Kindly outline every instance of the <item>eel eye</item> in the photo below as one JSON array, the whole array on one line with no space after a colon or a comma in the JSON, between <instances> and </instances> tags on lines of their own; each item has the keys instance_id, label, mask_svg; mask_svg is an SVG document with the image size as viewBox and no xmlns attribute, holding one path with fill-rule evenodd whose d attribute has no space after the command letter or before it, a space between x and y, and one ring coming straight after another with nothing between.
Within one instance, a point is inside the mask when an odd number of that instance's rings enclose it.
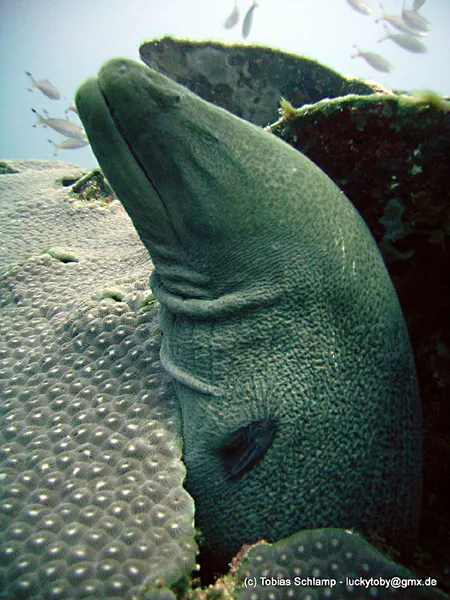
<instances>
[{"instance_id":1,"label":"eel eye","mask_svg":"<svg viewBox=\"0 0 450 600\"><path fill-rule=\"evenodd\" d=\"M219 451L227 473L227 478L235 480L240 478L248 471L261 459L272 443L276 429L274 421L266 419L252 422L235 430L222 445Z\"/></svg>"}]
</instances>

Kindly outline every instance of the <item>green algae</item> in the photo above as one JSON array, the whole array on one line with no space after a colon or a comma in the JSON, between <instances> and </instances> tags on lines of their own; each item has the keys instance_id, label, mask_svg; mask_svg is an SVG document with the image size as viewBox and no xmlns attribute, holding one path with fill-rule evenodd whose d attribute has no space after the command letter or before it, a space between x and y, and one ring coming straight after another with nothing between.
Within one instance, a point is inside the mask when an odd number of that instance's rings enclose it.
<instances>
[{"instance_id":1,"label":"green algae","mask_svg":"<svg viewBox=\"0 0 450 600\"><path fill-rule=\"evenodd\" d=\"M70 195L78 201L88 204L97 203L104 206L109 205L115 198L114 193L100 168L96 168L81 177L74 182L70 191Z\"/></svg>"},{"instance_id":2,"label":"green algae","mask_svg":"<svg viewBox=\"0 0 450 600\"><path fill-rule=\"evenodd\" d=\"M42 251L41 254L47 254L65 264L75 262L79 262L78 257L74 254L68 251L62 249L56 248L49 248Z\"/></svg>"},{"instance_id":3,"label":"green algae","mask_svg":"<svg viewBox=\"0 0 450 600\"><path fill-rule=\"evenodd\" d=\"M6 162L2 161L0 161L0 175L10 174L14 174L19 173L19 171L14 169L7 164Z\"/></svg>"}]
</instances>

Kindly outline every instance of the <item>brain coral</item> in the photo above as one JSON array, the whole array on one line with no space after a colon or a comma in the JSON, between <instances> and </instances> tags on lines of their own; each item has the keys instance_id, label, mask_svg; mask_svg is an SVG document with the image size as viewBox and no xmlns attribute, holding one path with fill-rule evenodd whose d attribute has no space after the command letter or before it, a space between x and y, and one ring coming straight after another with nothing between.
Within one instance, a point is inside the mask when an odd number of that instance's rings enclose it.
<instances>
[{"instance_id":1,"label":"brain coral","mask_svg":"<svg viewBox=\"0 0 450 600\"><path fill-rule=\"evenodd\" d=\"M0 383L1 405L0 428L0 589L4 598L175 598L169 589L183 584L195 566L196 547L193 536L193 502L182 486L185 475L178 432L179 422L170 385L159 364L159 333L156 323L157 309L148 290L149 261L142 256L141 245L126 215L116 201L106 208L70 200L60 178L74 169L65 164L34 161L9 161L19 173L0 176L0 224L7 249L1 257L0 301L1 311ZM41 247L51 247L51 251L39 254Z\"/></svg>"}]
</instances>

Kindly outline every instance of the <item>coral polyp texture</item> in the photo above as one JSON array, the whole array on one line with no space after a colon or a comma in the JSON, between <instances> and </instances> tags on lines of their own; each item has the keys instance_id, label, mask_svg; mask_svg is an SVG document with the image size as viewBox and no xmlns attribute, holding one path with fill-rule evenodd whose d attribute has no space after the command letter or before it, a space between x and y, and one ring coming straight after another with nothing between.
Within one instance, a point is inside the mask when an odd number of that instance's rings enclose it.
<instances>
[{"instance_id":1,"label":"coral polyp texture","mask_svg":"<svg viewBox=\"0 0 450 600\"><path fill-rule=\"evenodd\" d=\"M331 528L302 531L274 544L260 543L255 545L242 555L236 566L236 597L240 600L275 600L285 598L300 600L315 600L330 599L341 600L358 598L358 600L372 599L423 600L443 600L448 597L435 587L430 586L431 578L419 577L379 552L360 535L348 530Z\"/></svg>"},{"instance_id":2,"label":"coral polyp texture","mask_svg":"<svg viewBox=\"0 0 450 600\"><path fill-rule=\"evenodd\" d=\"M0 287L1 322L0 379L1 408L0 427L0 588L3 599L95 598L175 598L172 589L182 589L195 565L196 546L193 538L193 501L182 486L186 471L181 461L180 426L170 382L159 364L160 334L156 326L157 308L148 289L148 275L151 264L142 254L141 245L128 218L116 200L106 208L70 199L61 181L74 168L64 164L33 161L8 161L18 173L0 176L1 228L8 235L8 255L2 255ZM12 192L17 202L13 206L9 201ZM53 250L41 253L42 245Z\"/></svg>"}]
</instances>

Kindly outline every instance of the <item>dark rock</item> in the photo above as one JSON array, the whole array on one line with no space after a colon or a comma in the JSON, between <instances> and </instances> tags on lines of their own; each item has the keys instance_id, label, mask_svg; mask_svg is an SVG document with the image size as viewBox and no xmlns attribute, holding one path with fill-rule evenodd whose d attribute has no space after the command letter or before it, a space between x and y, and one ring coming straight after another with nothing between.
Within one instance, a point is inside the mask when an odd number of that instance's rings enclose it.
<instances>
[{"instance_id":1,"label":"dark rock","mask_svg":"<svg viewBox=\"0 0 450 600\"><path fill-rule=\"evenodd\" d=\"M267 47L243 44L226 44L215 41L196 41L166 37L144 43L140 48L140 56L147 65L180 83L206 100L258 125L264 126L275 121L278 117L279 98L284 97L297 107L307 103L314 103L324 98L332 98L352 93L366 95L382 89L379 85L344 76L313 60Z\"/></svg>"}]
</instances>

